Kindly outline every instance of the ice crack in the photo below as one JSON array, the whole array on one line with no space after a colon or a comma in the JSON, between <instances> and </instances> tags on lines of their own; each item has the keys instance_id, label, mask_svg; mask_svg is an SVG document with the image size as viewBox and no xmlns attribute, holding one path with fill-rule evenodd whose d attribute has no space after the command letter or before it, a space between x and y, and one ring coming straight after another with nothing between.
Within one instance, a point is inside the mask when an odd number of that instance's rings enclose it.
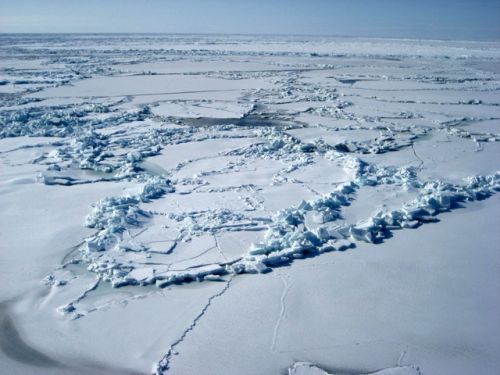
<instances>
[{"instance_id":1,"label":"ice crack","mask_svg":"<svg viewBox=\"0 0 500 375\"><path fill-rule=\"evenodd\" d=\"M169 349L165 355L153 366L153 374L158 375L165 374L169 370L171 361L173 356L179 354L175 349L185 340L188 335L196 326L201 319L206 313L214 300L220 297L228 290L230 286L232 281L232 277L227 280L225 287L222 290L215 294L210 297L205 305L202 309L187 328L183 331L179 338L171 344Z\"/></svg>"}]
</instances>

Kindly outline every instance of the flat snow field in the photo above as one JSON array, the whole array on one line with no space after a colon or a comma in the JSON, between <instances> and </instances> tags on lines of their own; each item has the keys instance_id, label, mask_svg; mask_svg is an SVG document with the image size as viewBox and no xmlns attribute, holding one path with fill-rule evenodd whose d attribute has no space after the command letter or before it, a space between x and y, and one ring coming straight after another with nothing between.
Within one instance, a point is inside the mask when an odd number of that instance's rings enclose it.
<instances>
[{"instance_id":1,"label":"flat snow field","mask_svg":"<svg viewBox=\"0 0 500 375\"><path fill-rule=\"evenodd\" d=\"M274 375L497 375L500 369L500 43L304 37L160 35L3 35L0 43L0 375L83 375L87 374Z\"/></svg>"}]
</instances>

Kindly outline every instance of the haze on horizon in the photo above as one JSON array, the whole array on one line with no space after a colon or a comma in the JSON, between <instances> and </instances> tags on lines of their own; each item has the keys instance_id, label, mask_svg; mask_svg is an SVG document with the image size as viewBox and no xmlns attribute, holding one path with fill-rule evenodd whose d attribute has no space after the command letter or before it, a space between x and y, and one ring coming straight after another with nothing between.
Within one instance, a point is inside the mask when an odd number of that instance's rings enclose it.
<instances>
[{"instance_id":1,"label":"haze on horizon","mask_svg":"<svg viewBox=\"0 0 500 375\"><path fill-rule=\"evenodd\" d=\"M74 0L0 0L0 33L200 33L317 35L468 40L500 40L500 0L443 0L439 1L425 0L416 1L412 0L262 0L247 1L241 0L109 0L105 1L95 0L80 1Z\"/></svg>"}]
</instances>

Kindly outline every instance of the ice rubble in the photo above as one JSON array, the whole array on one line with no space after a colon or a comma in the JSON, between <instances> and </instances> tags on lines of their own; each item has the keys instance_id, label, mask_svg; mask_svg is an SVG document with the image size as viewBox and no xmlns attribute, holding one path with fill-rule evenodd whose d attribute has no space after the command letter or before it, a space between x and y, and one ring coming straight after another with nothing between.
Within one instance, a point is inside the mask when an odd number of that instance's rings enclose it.
<instances>
[{"instance_id":1,"label":"ice rubble","mask_svg":"<svg viewBox=\"0 0 500 375\"><path fill-rule=\"evenodd\" d=\"M121 234L126 231L129 227L138 225L142 219L150 215L138 207L141 202L148 202L153 199L157 199L166 194L174 191L169 180L156 176L154 177L145 177L146 180L141 192L135 195L127 195L119 197L111 197L105 198L96 204L91 214L88 215L85 221L87 227L99 229L99 232L86 240L86 249L87 255L96 252L107 250L119 242Z\"/></svg>"},{"instance_id":2,"label":"ice rubble","mask_svg":"<svg viewBox=\"0 0 500 375\"><path fill-rule=\"evenodd\" d=\"M117 125L129 122L143 120L152 114L147 106L137 111L113 115L109 107L105 105L92 103L78 106L72 105L29 107L21 109L5 109L0 111L0 138L8 137L31 136L67 137L90 128L95 129ZM97 117L96 114L111 114L106 117Z\"/></svg>"},{"instance_id":3,"label":"ice rubble","mask_svg":"<svg viewBox=\"0 0 500 375\"><path fill-rule=\"evenodd\" d=\"M193 269L173 270L170 264L147 266L144 261L150 254L147 246L134 240L128 229L145 225L155 213L142 210L139 205L173 190L175 185L208 185L198 176L171 181L160 177L152 177L142 173L138 165L144 158L158 154L163 144L174 144L189 141L233 136L223 133L235 128L227 125L213 127L213 131L223 131L217 135L208 133L196 135L199 129L190 128L176 129L155 129L138 138L115 132L113 137L98 132L100 122L89 122L70 142L59 147L55 153L46 156L46 162L63 161L72 163L79 159L79 168L114 173L113 178L126 178L143 179L145 183L141 194L106 198L100 201L86 220L86 225L99 231L85 240L82 259L91 271L96 272L102 280L109 281L116 287L132 284L155 284L161 287L174 283L196 280L233 273L266 272L271 268L304 257L335 250L342 251L355 246L355 241L379 242L390 236L392 229L414 228L425 222L434 221L437 214L455 207L458 203L484 198L499 189L499 174L473 178L464 186L446 184L438 181L420 182L414 168L383 167L367 163L349 153L353 151L376 153L393 151L412 144L414 139L427 133L429 129L391 128L376 125L368 128L381 131L381 137L365 143L354 142L351 146L329 145L320 139L310 143L305 143L276 127L255 129L254 136L263 141L222 153L221 155L252 159L270 159L288 162L289 166L274 175L274 185L287 182L287 174L314 162L315 154L342 166L352 177L351 181L340 185L331 193L278 212L271 218L250 217L224 208L180 213L166 213L167 218L177 223L177 241L189 241L194 236L239 230L260 230L267 227L264 242L255 244L243 255L226 263L202 265ZM419 191L419 196L399 209L389 212L381 211L359 223L345 223L341 218L342 208L350 203L359 187L392 184ZM116 116L106 126L113 126L135 119L144 120L151 112L144 109L121 120ZM77 183L72 180L45 175L45 183ZM57 164L50 164L49 169L61 172ZM126 252L133 252L139 256L135 261ZM131 150L116 156L113 150ZM305 217L311 217L314 223L311 228ZM209 187L210 192L219 191ZM184 166L178 165L176 171Z\"/></svg>"},{"instance_id":4,"label":"ice rubble","mask_svg":"<svg viewBox=\"0 0 500 375\"><path fill-rule=\"evenodd\" d=\"M300 81L300 76L297 72L296 74L291 74L279 80L275 80L275 84L279 85L279 88L267 89L260 89L255 91L254 94L258 103L267 103L271 102L275 104L280 104L298 102L337 102L337 108L342 108L346 106L346 103L340 100L335 88L325 87L316 87Z\"/></svg>"},{"instance_id":5,"label":"ice rubble","mask_svg":"<svg viewBox=\"0 0 500 375\"><path fill-rule=\"evenodd\" d=\"M470 139L476 143L483 142L495 142L500 141L500 134L496 133L488 132L484 132L470 131L466 129L462 128L462 126L465 126L471 123L483 121L486 119L479 119L468 117L464 117L445 122L440 125L452 136L455 136L463 138Z\"/></svg>"},{"instance_id":6,"label":"ice rubble","mask_svg":"<svg viewBox=\"0 0 500 375\"><path fill-rule=\"evenodd\" d=\"M388 237L393 229L414 228L425 222L433 221L438 213L451 209L461 202L483 198L499 189L498 174L476 178L464 186L444 184L438 181L424 183L418 180L414 168L382 167L362 161L350 153L380 153L394 151L412 145L414 140L428 132L428 128L373 126L356 126L361 129L380 130L380 137L367 141L330 145L319 139L313 142L305 143L287 133L285 128L262 128L254 131L254 136L263 141L222 153L223 156L237 156L244 159L271 159L289 163L273 179L274 185L288 182L287 174L313 163L316 155L343 166L352 177L351 181L340 185L331 193L278 212L271 218L250 217L224 208L191 212L166 213L167 218L177 223L178 236L174 241L189 241L192 237L229 231L267 229L264 242L255 244L242 256L225 263L208 264L185 270L173 270L170 264L150 266L145 261L150 255L148 247L134 240L128 229L145 225L154 213L140 208L141 204L173 191L175 185L207 186L207 182L197 176L171 181L161 177L152 177L144 174L138 164L145 158L158 154L164 145L236 136L231 134L223 134L237 128L230 125L212 126L212 133L202 128L186 127L181 129L161 128L150 130L138 137L120 131L100 133L99 128L108 128L136 120L143 121L152 116L148 106L138 111L108 116L104 119L89 118L88 114L95 112L112 113L108 107L86 107L78 111L61 109L54 116L58 119L37 118L36 114L12 112L19 116L10 126L11 136L26 134L62 135L73 138L39 160L49 164L49 173L43 175L43 181L48 184L58 183L68 185L84 182L65 176L59 164L64 161L68 167L78 162L78 167L112 174L104 179L133 178L145 182L142 192L136 195L106 198L97 203L93 212L87 217L86 225L99 231L85 240L81 260L104 281L109 281L116 287L133 284L155 284L161 287L174 283L203 279L227 274L266 272L271 268L304 257L335 250L342 251L355 246L355 241L379 242ZM420 191L419 197L397 210L388 212L381 211L359 223L345 223L341 218L342 208L350 203L359 187L393 184ZM306 86L296 85L295 94L290 90L275 92L253 92L262 100L323 101L338 101L334 90L311 90ZM282 82L283 87L296 84L296 76ZM306 219L311 216L314 224L311 228ZM346 106L339 102L338 111ZM130 252L137 254L136 258L128 256ZM185 165L180 164L173 170L178 170ZM210 192L219 191L209 187Z\"/></svg>"},{"instance_id":7,"label":"ice rubble","mask_svg":"<svg viewBox=\"0 0 500 375\"><path fill-rule=\"evenodd\" d=\"M324 370L318 366L312 363L308 362L295 362L292 367L288 368L288 375L335 375L334 373L330 373ZM406 366L402 366L390 367L379 370L373 372L365 373L361 374L356 372L356 374L363 375L421 375L420 371L418 367L413 365ZM354 374L354 371L349 373Z\"/></svg>"},{"instance_id":8,"label":"ice rubble","mask_svg":"<svg viewBox=\"0 0 500 375\"><path fill-rule=\"evenodd\" d=\"M224 263L208 264L185 270L173 270L170 265L149 267L137 264L119 255L129 251L141 253L147 258L149 248L139 243L135 243L129 234L124 235L128 228L143 225L150 215L139 207L141 203L160 198L164 193L173 191L170 181L159 178L148 179L139 195L107 198L99 202L86 220L87 226L98 229L98 233L86 240L83 258L89 269L116 287L133 284L155 284L162 287L175 283L190 281L228 274L267 272L272 268L297 259L330 251L343 251L355 246L356 241L376 243L388 238L392 229L415 228L423 223L434 221L437 214L456 208L461 203L485 198L500 190L500 172L487 176L477 176L468 179L465 185L455 185L438 181L419 182L414 168L383 167L369 164L352 156L329 149L324 156L340 164L354 176L352 181L341 184L332 192L313 200L302 201L299 205L279 211L271 218L252 218L224 209L195 212L171 213L166 216L179 223L177 241L189 241L191 237L207 234L217 234L224 231L261 229L264 224L267 228L264 241L253 245L243 256ZM349 205L357 189L363 186L374 186L387 184L417 190L419 196L396 210L378 212L360 223L346 223L340 220L343 207ZM260 145L255 151L254 156L267 157L269 149L278 150L287 147L290 155L295 150L302 151L298 141L291 137L284 137L282 133L273 131L260 133L271 138L268 144ZM312 229L308 227L306 216L312 216L314 224Z\"/></svg>"},{"instance_id":9,"label":"ice rubble","mask_svg":"<svg viewBox=\"0 0 500 375\"><path fill-rule=\"evenodd\" d=\"M311 201L301 202L298 206L280 211L273 218L273 222L269 225L265 243L255 244L242 261L232 265L234 272L265 271L272 267L305 256L333 250L343 250L355 245L351 241L379 242L389 237L392 230L406 228L414 228L426 222L434 221L437 214L456 208L459 203L483 199L500 190L500 172L487 176L470 177L463 186L435 181L419 182L414 169L404 168L381 167L370 165L356 158L337 154L346 167L353 169L355 177L353 181L340 185L333 193ZM353 193L361 186L375 186L381 184L395 184L418 189L419 196L398 210L388 212L380 211L363 222L355 224L345 224L339 227L328 225L339 218L343 206L348 205ZM310 211L318 218L319 225L313 230L308 230L304 219ZM329 150L328 157L334 157L334 153Z\"/></svg>"}]
</instances>

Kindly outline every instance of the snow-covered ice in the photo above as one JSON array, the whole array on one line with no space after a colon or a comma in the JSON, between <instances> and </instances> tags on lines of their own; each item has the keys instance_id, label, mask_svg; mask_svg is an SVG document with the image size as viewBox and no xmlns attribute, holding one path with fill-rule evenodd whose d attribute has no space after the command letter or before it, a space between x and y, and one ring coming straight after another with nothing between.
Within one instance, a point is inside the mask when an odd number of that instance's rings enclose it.
<instances>
[{"instance_id":1,"label":"snow-covered ice","mask_svg":"<svg viewBox=\"0 0 500 375\"><path fill-rule=\"evenodd\" d=\"M0 293L0 373L10 374L166 374L407 374L494 374L500 367L500 254L498 229L500 222L500 73L492 67L500 62L500 43L309 37L265 37L181 35L1 35L0 40L0 280L3 286Z\"/></svg>"}]
</instances>

